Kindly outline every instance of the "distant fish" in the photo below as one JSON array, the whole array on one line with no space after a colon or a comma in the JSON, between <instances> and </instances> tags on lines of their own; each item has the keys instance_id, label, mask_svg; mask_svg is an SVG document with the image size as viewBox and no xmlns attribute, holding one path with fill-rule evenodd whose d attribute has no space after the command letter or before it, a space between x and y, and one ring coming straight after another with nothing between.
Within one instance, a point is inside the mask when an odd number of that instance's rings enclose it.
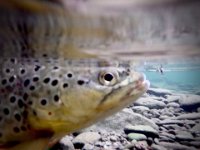
<instances>
[{"instance_id":1,"label":"distant fish","mask_svg":"<svg viewBox=\"0 0 200 150\"><path fill-rule=\"evenodd\" d=\"M155 70L161 74L165 73L164 72L162 65L161 65Z\"/></svg>"},{"instance_id":2,"label":"distant fish","mask_svg":"<svg viewBox=\"0 0 200 150\"><path fill-rule=\"evenodd\" d=\"M130 67L118 64L119 65L115 65L95 60L90 62L85 60L79 61L55 59L18 59L12 58L10 59L1 59L0 62L1 66L0 75L0 144L2 148L26 150L42 150L50 143L59 139L66 134L73 132L90 125L118 111L134 101L139 97L147 90L149 83L143 74L133 71Z\"/></svg>"}]
</instances>

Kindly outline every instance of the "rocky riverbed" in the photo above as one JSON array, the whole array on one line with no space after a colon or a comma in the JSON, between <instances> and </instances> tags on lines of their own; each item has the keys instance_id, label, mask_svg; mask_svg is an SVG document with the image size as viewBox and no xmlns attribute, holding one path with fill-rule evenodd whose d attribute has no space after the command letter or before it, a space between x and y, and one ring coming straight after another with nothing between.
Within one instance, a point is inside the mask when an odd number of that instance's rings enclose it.
<instances>
[{"instance_id":1,"label":"rocky riverbed","mask_svg":"<svg viewBox=\"0 0 200 150\"><path fill-rule=\"evenodd\" d=\"M88 128L82 131L69 135L65 137L57 144L51 150L72 150L76 149L91 150L119 150L123 149L128 150L200 150L200 95L185 94L180 94L166 90L162 89L150 88L146 94L133 104L115 115Z\"/></svg>"}]
</instances>

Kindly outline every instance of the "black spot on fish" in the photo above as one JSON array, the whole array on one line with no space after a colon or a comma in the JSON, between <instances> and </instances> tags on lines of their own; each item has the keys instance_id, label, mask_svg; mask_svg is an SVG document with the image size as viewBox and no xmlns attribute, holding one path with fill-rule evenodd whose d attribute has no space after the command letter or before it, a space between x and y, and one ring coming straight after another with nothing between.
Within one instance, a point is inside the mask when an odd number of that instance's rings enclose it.
<instances>
[{"instance_id":1,"label":"black spot on fish","mask_svg":"<svg viewBox=\"0 0 200 150\"><path fill-rule=\"evenodd\" d=\"M16 120L20 122L21 120L21 116L19 114L15 114L15 116L14 116Z\"/></svg>"},{"instance_id":2,"label":"black spot on fish","mask_svg":"<svg viewBox=\"0 0 200 150\"><path fill-rule=\"evenodd\" d=\"M12 83L15 79L14 75L13 77L12 75L9 79L9 82Z\"/></svg>"},{"instance_id":3,"label":"black spot on fish","mask_svg":"<svg viewBox=\"0 0 200 150\"><path fill-rule=\"evenodd\" d=\"M8 67L5 71L6 73L10 73L10 69Z\"/></svg>"},{"instance_id":4,"label":"black spot on fish","mask_svg":"<svg viewBox=\"0 0 200 150\"><path fill-rule=\"evenodd\" d=\"M39 77L33 77L33 81L35 82L39 81Z\"/></svg>"},{"instance_id":5,"label":"black spot on fish","mask_svg":"<svg viewBox=\"0 0 200 150\"><path fill-rule=\"evenodd\" d=\"M30 84L30 80L28 79L27 78L24 82L24 87L26 87Z\"/></svg>"},{"instance_id":6,"label":"black spot on fish","mask_svg":"<svg viewBox=\"0 0 200 150\"><path fill-rule=\"evenodd\" d=\"M50 79L49 77L45 78L43 81L45 84L49 83Z\"/></svg>"},{"instance_id":7,"label":"black spot on fish","mask_svg":"<svg viewBox=\"0 0 200 150\"><path fill-rule=\"evenodd\" d=\"M47 104L47 100L46 99L42 99L40 103L41 103L41 105L45 106Z\"/></svg>"},{"instance_id":8,"label":"black spot on fish","mask_svg":"<svg viewBox=\"0 0 200 150\"><path fill-rule=\"evenodd\" d=\"M2 135L4 134L0 133L0 137L4 136Z\"/></svg>"},{"instance_id":9,"label":"black spot on fish","mask_svg":"<svg viewBox=\"0 0 200 150\"><path fill-rule=\"evenodd\" d=\"M59 101L59 96L57 95L54 96L54 101L57 102Z\"/></svg>"},{"instance_id":10,"label":"black spot on fish","mask_svg":"<svg viewBox=\"0 0 200 150\"><path fill-rule=\"evenodd\" d=\"M11 96L13 97L10 97L10 102L13 103L16 101L16 97L15 96Z\"/></svg>"},{"instance_id":11,"label":"black spot on fish","mask_svg":"<svg viewBox=\"0 0 200 150\"><path fill-rule=\"evenodd\" d=\"M67 76L70 78L72 78L73 74L72 76L72 73L68 73Z\"/></svg>"},{"instance_id":12,"label":"black spot on fish","mask_svg":"<svg viewBox=\"0 0 200 150\"><path fill-rule=\"evenodd\" d=\"M12 58L11 57L10 62L14 64L15 62L16 64L16 59Z\"/></svg>"},{"instance_id":13,"label":"black spot on fish","mask_svg":"<svg viewBox=\"0 0 200 150\"><path fill-rule=\"evenodd\" d=\"M5 115L9 115L10 112L8 108L5 108L4 107L3 112Z\"/></svg>"},{"instance_id":14,"label":"black spot on fish","mask_svg":"<svg viewBox=\"0 0 200 150\"><path fill-rule=\"evenodd\" d=\"M47 57L47 54L44 54L41 56L46 57Z\"/></svg>"},{"instance_id":15,"label":"black spot on fish","mask_svg":"<svg viewBox=\"0 0 200 150\"><path fill-rule=\"evenodd\" d=\"M76 82L80 85L83 85L85 82L83 80L79 80Z\"/></svg>"},{"instance_id":16,"label":"black spot on fish","mask_svg":"<svg viewBox=\"0 0 200 150\"><path fill-rule=\"evenodd\" d=\"M28 98L28 94L26 93L24 93L23 98L25 102Z\"/></svg>"},{"instance_id":17,"label":"black spot on fish","mask_svg":"<svg viewBox=\"0 0 200 150\"><path fill-rule=\"evenodd\" d=\"M26 70L25 72L25 69L21 69L20 73L23 74L25 74Z\"/></svg>"},{"instance_id":18,"label":"black spot on fish","mask_svg":"<svg viewBox=\"0 0 200 150\"><path fill-rule=\"evenodd\" d=\"M41 68L40 66L36 65L34 69L36 72Z\"/></svg>"},{"instance_id":19,"label":"black spot on fish","mask_svg":"<svg viewBox=\"0 0 200 150\"><path fill-rule=\"evenodd\" d=\"M35 90L35 86L30 86L30 88L28 88L32 91Z\"/></svg>"},{"instance_id":20,"label":"black spot on fish","mask_svg":"<svg viewBox=\"0 0 200 150\"><path fill-rule=\"evenodd\" d=\"M53 69L56 70L60 67L54 66Z\"/></svg>"},{"instance_id":21,"label":"black spot on fish","mask_svg":"<svg viewBox=\"0 0 200 150\"><path fill-rule=\"evenodd\" d=\"M63 86L63 88L67 88L68 87L68 83L64 83Z\"/></svg>"},{"instance_id":22,"label":"black spot on fish","mask_svg":"<svg viewBox=\"0 0 200 150\"><path fill-rule=\"evenodd\" d=\"M58 79L57 81L56 79L52 81L51 84L52 86L56 86L58 83Z\"/></svg>"},{"instance_id":23,"label":"black spot on fish","mask_svg":"<svg viewBox=\"0 0 200 150\"><path fill-rule=\"evenodd\" d=\"M18 101L18 106L19 108L23 108L24 106L24 104L22 100L20 98Z\"/></svg>"},{"instance_id":24,"label":"black spot on fish","mask_svg":"<svg viewBox=\"0 0 200 150\"><path fill-rule=\"evenodd\" d=\"M1 85L6 85L7 84L7 80L5 79L3 79L1 83L3 84Z\"/></svg>"},{"instance_id":25,"label":"black spot on fish","mask_svg":"<svg viewBox=\"0 0 200 150\"><path fill-rule=\"evenodd\" d=\"M35 110L33 110L33 115L36 116L37 116L37 114Z\"/></svg>"}]
</instances>

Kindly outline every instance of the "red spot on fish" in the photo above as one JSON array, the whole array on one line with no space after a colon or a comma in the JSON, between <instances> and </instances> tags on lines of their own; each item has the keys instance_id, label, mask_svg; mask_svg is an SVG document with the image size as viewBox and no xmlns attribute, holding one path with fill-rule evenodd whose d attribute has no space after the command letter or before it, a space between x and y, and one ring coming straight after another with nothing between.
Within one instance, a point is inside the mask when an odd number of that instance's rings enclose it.
<instances>
[{"instance_id":1,"label":"red spot on fish","mask_svg":"<svg viewBox=\"0 0 200 150\"><path fill-rule=\"evenodd\" d=\"M5 89L1 89L0 92L0 93L4 94L5 93Z\"/></svg>"}]
</instances>

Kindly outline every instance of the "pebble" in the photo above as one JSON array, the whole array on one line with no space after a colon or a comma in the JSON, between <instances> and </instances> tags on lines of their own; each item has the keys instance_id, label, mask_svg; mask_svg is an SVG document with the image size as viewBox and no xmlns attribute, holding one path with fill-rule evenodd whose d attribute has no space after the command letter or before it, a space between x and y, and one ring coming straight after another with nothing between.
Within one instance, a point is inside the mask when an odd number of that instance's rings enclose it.
<instances>
[{"instance_id":1,"label":"pebble","mask_svg":"<svg viewBox=\"0 0 200 150\"><path fill-rule=\"evenodd\" d=\"M162 125L173 124L184 125L184 121L180 120L170 119L167 119L163 120L157 123L157 124Z\"/></svg>"},{"instance_id":2,"label":"pebble","mask_svg":"<svg viewBox=\"0 0 200 150\"><path fill-rule=\"evenodd\" d=\"M117 137L115 136L111 136L110 139L110 141L115 142L117 141Z\"/></svg>"},{"instance_id":3,"label":"pebble","mask_svg":"<svg viewBox=\"0 0 200 150\"><path fill-rule=\"evenodd\" d=\"M147 107L151 109L161 109L165 107L166 105L164 102L156 100L152 98L147 97L149 98L142 98L144 97L141 98L134 103L135 106L143 106Z\"/></svg>"},{"instance_id":4,"label":"pebble","mask_svg":"<svg viewBox=\"0 0 200 150\"><path fill-rule=\"evenodd\" d=\"M187 111L198 110L196 109L200 107L200 95L193 95L189 94L187 95L182 95L182 97L179 101L180 107Z\"/></svg>"},{"instance_id":5,"label":"pebble","mask_svg":"<svg viewBox=\"0 0 200 150\"><path fill-rule=\"evenodd\" d=\"M94 150L94 146L88 143L86 143L83 148L83 150Z\"/></svg>"},{"instance_id":6,"label":"pebble","mask_svg":"<svg viewBox=\"0 0 200 150\"><path fill-rule=\"evenodd\" d=\"M190 133L186 131L179 131L176 136L176 139L179 140L185 140L189 141L194 140L194 138L191 133Z\"/></svg>"},{"instance_id":7,"label":"pebble","mask_svg":"<svg viewBox=\"0 0 200 150\"><path fill-rule=\"evenodd\" d=\"M147 136L148 137L152 137L154 138L159 136L159 135L158 131L154 129L150 126L144 125L137 125L135 126L129 125L124 128L124 132L127 134L132 133L141 133Z\"/></svg>"},{"instance_id":8,"label":"pebble","mask_svg":"<svg viewBox=\"0 0 200 150\"><path fill-rule=\"evenodd\" d=\"M147 94L156 96L157 97L162 97L166 98L168 95L172 95L172 93L168 90L164 89L160 89L159 87L159 89L155 88L150 88L147 92Z\"/></svg>"},{"instance_id":9,"label":"pebble","mask_svg":"<svg viewBox=\"0 0 200 150\"><path fill-rule=\"evenodd\" d=\"M168 150L164 147L159 145L154 144L151 146L152 150Z\"/></svg>"},{"instance_id":10,"label":"pebble","mask_svg":"<svg viewBox=\"0 0 200 150\"><path fill-rule=\"evenodd\" d=\"M159 134L161 135L159 136L164 136L173 140L176 138L175 135L169 133L163 132Z\"/></svg>"},{"instance_id":11,"label":"pebble","mask_svg":"<svg viewBox=\"0 0 200 150\"><path fill-rule=\"evenodd\" d=\"M179 108L181 106L177 103L175 102L171 102L167 104L167 107Z\"/></svg>"},{"instance_id":12,"label":"pebble","mask_svg":"<svg viewBox=\"0 0 200 150\"><path fill-rule=\"evenodd\" d=\"M136 133L130 133L127 135L129 140L135 140L139 141L142 140L146 140L147 138L144 134Z\"/></svg>"},{"instance_id":13,"label":"pebble","mask_svg":"<svg viewBox=\"0 0 200 150\"><path fill-rule=\"evenodd\" d=\"M75 137L72 141L74 143L85 143L83 144L88 143L93 143L97 141L101 138L100 134L97 132L84 132Z\"/></svg>"},{"instance_id":14,"label":"pebble","mask_svg":"<svg viewBox=\"0 0 200 150\"><path fill-rule=\"evenodd\" d=\"M178 143L164 142L160 142L159 145L160 145L166 148L167 149L169 149L172 150L170 149L175 150L198 150L196 148L188 146L183 145Z\"/></svg>"},{"instance_id":15,"label":"pebble","mask_svg":"<svg viewBox=\"0 0 200 150\"><path fill-rule=\"evenodd\" d=\"M132 110L137 113L144 113L142 112L147 111L151 110L147 107L143 106L135 106L131 108L133 109Z\"/></svg>"},{"instance_id":16,"label":"pebble","mask_svg":"<svg viewBox=\"0 0 200 150\"><path fill-rule=\"evenodd\" d=\"M167 98L166 98L169 103L174 102L179 102L179 101L181 97L182 96L172 95L168 95ZM180 105L179 104L179 106L180 106Z\"/></svg>"},{"instance_id":17,"label":"pebble","mask_svg":"<svg viewBox=\"0 0 200 150\"><path fill-rule=\"evenodd\" d=\"M181 115L173 118L173 119L182 120L193 120L200 119L200 113L199 112L197 113L195 112L193 113L181 114Z\"/></svg>"},{"instance_id":18,"label":"pebble","mask_svg":"<svg viewBox=\"0 0 200 150\"><path fill-rule=\"evenodd\" d=\"M200 133L200 124L197 124L191 128L191 131L195 133Z\"/></svg>"}]
</instances>

